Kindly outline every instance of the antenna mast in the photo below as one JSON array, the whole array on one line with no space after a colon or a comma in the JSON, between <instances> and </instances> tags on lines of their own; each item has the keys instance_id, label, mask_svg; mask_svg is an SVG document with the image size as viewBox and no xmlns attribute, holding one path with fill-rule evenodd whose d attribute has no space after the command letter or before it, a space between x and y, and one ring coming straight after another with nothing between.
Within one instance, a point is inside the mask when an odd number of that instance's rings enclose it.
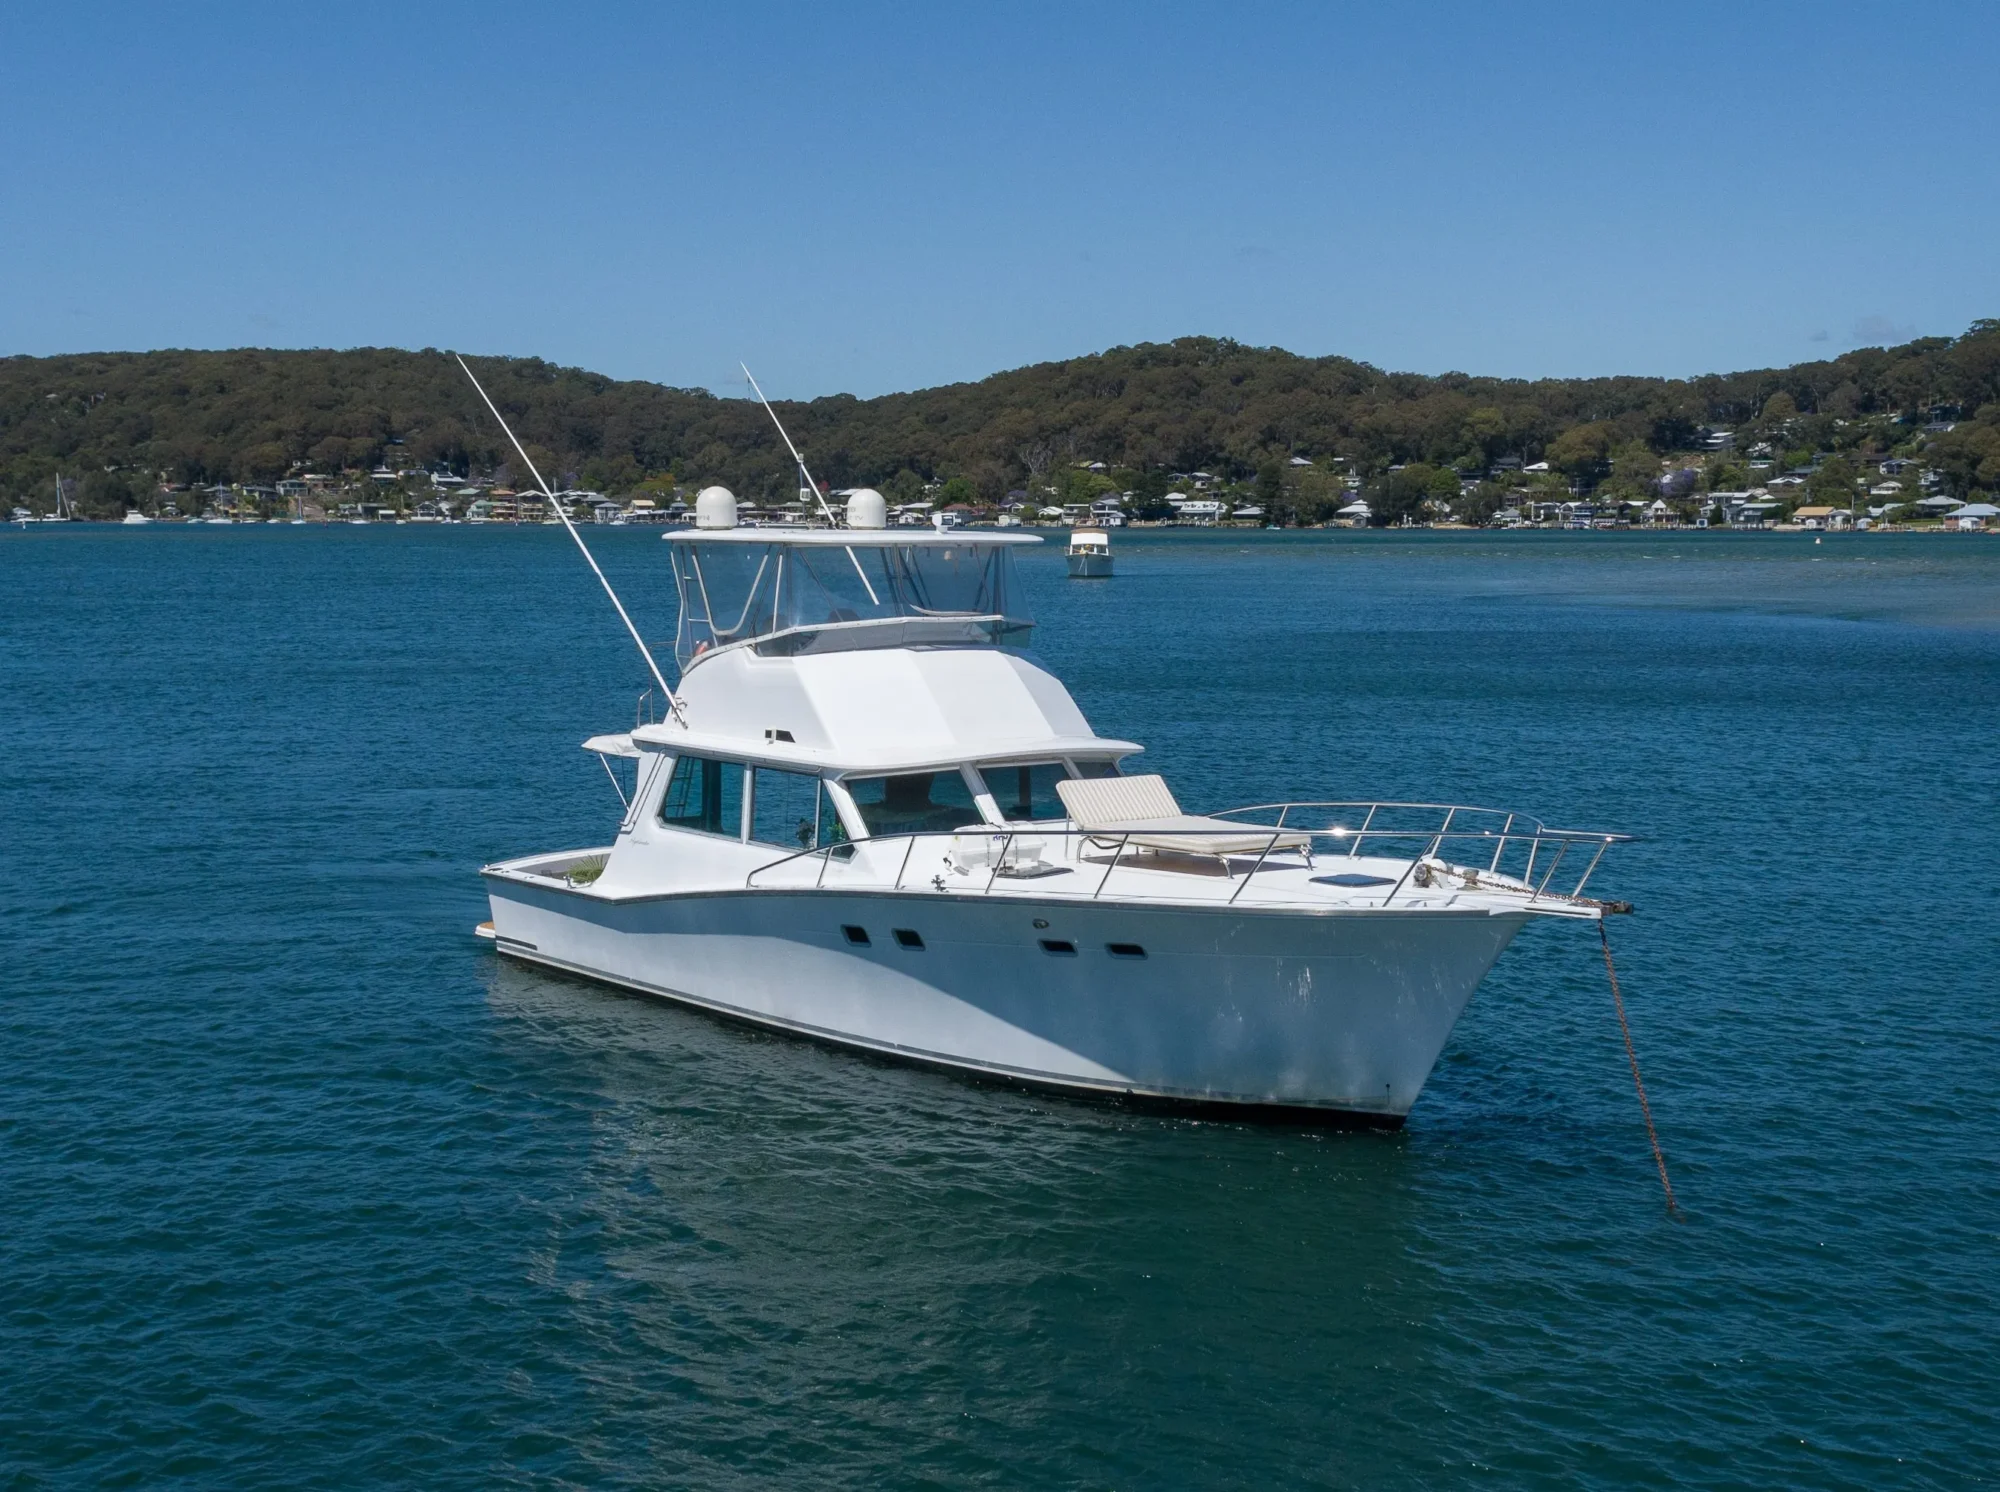
<instances>
[{"instance_id":1,"label":"antenna mast","mask_svg":"<svg viewBox=\"0 0 2000 1492\"><path fill-rule=\"evenodd\" d=\"M739 363L750 385L773 422L805 481L812 491L830 526L834 527L838 525L830 508L797 449L754 378L744 364Z\"/></svg>"},{"instance_id":2,"label":"antenna mast","mask_svg":"<svg viewBox=\"0 0 2000 1492\"><path fill-rule=\"evenodd\" d=\"M803 460L761 389L745 364L739 363L756 395L770 417L791 454L801 474L813 492L830 527L839 526L817 483L812 477ZM880 605L879 599L851 544L845 550L872 604Z\"/></svg>"},{"instance_id":3,"label":"antenna mast","mask_svg":"<svg viewBox=\"0 0 2000 1492\"><path fill-rule=\"evenodd\" d=\"M596 576L632 638L668 704L671 713L685 725L686 717L677 695L668 685L658 665L616 593L564 509L492 400L460 355L454 354L455 359L526 465L540 488Z\"/></svg>"}]
</instances>

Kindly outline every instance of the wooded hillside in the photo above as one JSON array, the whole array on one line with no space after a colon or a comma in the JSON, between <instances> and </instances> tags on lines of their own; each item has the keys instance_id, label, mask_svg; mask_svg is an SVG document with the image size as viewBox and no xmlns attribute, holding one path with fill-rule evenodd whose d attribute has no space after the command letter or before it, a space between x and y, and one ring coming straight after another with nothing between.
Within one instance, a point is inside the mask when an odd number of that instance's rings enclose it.
<instances>
[{"instance_id":1,"label":"wooded hillside","mask_svg":"<svg viewBox=\"0 0 2000 1492\"><path fill-rule=\"evenodd\" d=\"M1980 321L1960 338L1929 338L1789 367L1676 380L1634 377L1537 381L1392 373L1339 357L1311 358L1204 337L1137 346L1001 373L980 381L864 400L843 395L778 406L819 477L834 487L962 477L985 499L1095 460L1134 471L1199 469L1241 478L1290 456L1351 458L1365 476L1405 462L1478 474L1503 457L1550 461L1588 485L1609 475L1621 450L1698 450L1704 430L1786 422L1788 446L1838 449L1837 430L1895 415L1912 429L1939 418L1964 422L1940 441L1939 459L1958 491L2000 489L2000 322ZM50 489L58 471L76 480L85 511L114 512L163 482L265 481L306 471L424 466L509 474L502 438L447 353L359 349L346 351L179 351L0 359L0 495L18 501ZM756 404L522 359L478 358L472 364L553 480L618 493L649 479L723 483L752 498L772 498L790 488L789 462Z\"/></svg>"}]
</instances>

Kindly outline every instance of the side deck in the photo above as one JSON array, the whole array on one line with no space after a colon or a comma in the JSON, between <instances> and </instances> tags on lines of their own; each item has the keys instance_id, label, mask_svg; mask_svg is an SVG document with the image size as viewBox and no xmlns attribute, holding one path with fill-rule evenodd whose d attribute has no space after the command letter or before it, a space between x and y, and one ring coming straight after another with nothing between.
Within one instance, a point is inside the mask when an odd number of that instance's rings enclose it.
<instances>
[{"instance_id":1,"label":"side deck","mask_svg":"<svg viewBox=\"0 0 2000 1492\"><path fill-rule=\"evenodd\" d=\"M1447 910L1595 919L1616 905L1584 894L1606 850L1629 837L1604 832L1553 830L1521 815L1456 805L1385 803L1307 803L1258 806L1217 814L1218 828L1176 830L1171 848L1158 847L1141 831L1082 830L1069 823L970 826L952 831L883 835L772 856L770 847L746 843L728 865L709 857L681 873L667 864L642 877L601 877L615 847L525 857L489 865L483 873L620 903L678 894L750 890L961 896L1319 913Z\"/></svg>"}]
</instances>

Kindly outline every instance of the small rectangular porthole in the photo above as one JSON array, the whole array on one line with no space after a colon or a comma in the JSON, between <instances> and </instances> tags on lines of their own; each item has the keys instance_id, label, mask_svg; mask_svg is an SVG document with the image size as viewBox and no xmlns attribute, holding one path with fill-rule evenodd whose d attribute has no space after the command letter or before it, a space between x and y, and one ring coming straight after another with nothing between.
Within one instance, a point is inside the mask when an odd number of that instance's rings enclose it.
<instances>
[{"instance_id":1,"label":"small rectangular porthole","mask_svg":"<svg viewBox=\"0 0 2000 1492\"><path fill-rule=\"evenodd\" d=\"M1108 953L1114 958L1131 959L1143 959L1147 956L1144 947L1135 943L1126 943L1120 942L1106 944Z\"/></svg>"},{"instance_id":2,"label":"small rectangular porthole","mask_svg":"<svg viewBox=\"0 0 2000 1492\"><path fill-rule=\"evenodd\" d=\"M900 946L906 949L922 951L926 946L921 935L915 930L904 928L896 928L894 932L895 939Z\"/></svg>"},{"instance_id":3,"label":"small rectangular porthole","mask_svg":"<svg viewBox=\"0 0 2000 1492\"><path fill-rule=\"evenodd\" d=\"M870 946L871 940L865 928L855 925L843 925L842 931L847 943L857 946Z\"/></svg>"},{"instance_id":4,"label":"small rectangular porthole","mask_svg":"<svg viewBox=\"0 0 2000 1492\"><path fill-rule=\"evenodd\" d=\"M1077 951L1075 944L1070 940L1050 939L1041 939L1040 945L1044 952L1058 956L1075 956Z\"/></svg>"},{"instance_id":5,"label":"small rectangular porthole","mask_svg":"<svg viewBox=\"0 0 2000 1492\"><path fill-rule=\"evenodd\" d=\"M766 728L765 733L766 742L774 742L795 743L793 734L790 730L779 728Z\"/></svg>"}]
</instances>

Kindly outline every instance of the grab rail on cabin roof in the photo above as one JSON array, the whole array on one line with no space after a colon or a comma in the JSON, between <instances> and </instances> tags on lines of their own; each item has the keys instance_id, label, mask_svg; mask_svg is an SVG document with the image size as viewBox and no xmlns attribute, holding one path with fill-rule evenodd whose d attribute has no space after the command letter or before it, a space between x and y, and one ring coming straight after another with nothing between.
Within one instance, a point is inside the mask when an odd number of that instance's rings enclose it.
<instances>
[{"instance_id":1,"label":"grab rail on cabin roof","mask_svg":"<svg viewBox=\"0 0 2000 1492\"><path fill-rule=\"evenodd\" d=\"M1527 892L1530 904L1546 900L1578 903L1603 856L1612 845L1632 842L1632 836L1606 832L1552 829L1525 815L1462 805L1416 803L1312 802L1262 805L1226 811L1211 817L1275 812L1277 823L1171 830L1175 839L1244 838L1242 830L1270 830L1269 838L1245 871L1236 867L1251 856L1247 850L1215 853L1236 885L1227 901L1233 905L1274 853L1297 853L1280 840L1309 834L1308 862L1328 852L1349 861L1360 860L1365 842L1422 846L1413 854L1395 855L1377 848L1372 857L1402 864L1401 874L1380 904L1389 906L1411 881L1427 889L1440 877L1459 877L1458 889ZM1077 842L1064 869L1105 866L1089 899L1099 899L1116 869L1142 867L1143 843L1135 850L1131 840L1157 833L1141 827L1085 829L1061 827L1069 821L1053 821L1047 826L969 824L956 829L888 833L803 849L754 868L744 876L746 889L755 887L760 877L794 862L816 858L820 862L813 888L822 889L832 863L852 861L866 846L903 844L897 870L887 889L904 891L919 841L943 842L942 864L955 875L967 873L950 851L953 843L980 838L1003 841L979 893L990 892L1005 874L1017 840ZM1552 889L1573 847L1589 850L1589 859L1568 890ZM1318 816L1328 809L1361 819L1358 829L1338 823L1313 828L1292 818L1294 813ZM1419 824L1376 823L1386 814L1392 819L1408 811L1439 816ZM968 891L972 886L951 886L940 873L928 877L930 889ZM1498 827L1457 827L1474 816L1499 820ZM1109 852L1100 858L1088 854L1092 848Z\"/></svg>"}]
</instances>

